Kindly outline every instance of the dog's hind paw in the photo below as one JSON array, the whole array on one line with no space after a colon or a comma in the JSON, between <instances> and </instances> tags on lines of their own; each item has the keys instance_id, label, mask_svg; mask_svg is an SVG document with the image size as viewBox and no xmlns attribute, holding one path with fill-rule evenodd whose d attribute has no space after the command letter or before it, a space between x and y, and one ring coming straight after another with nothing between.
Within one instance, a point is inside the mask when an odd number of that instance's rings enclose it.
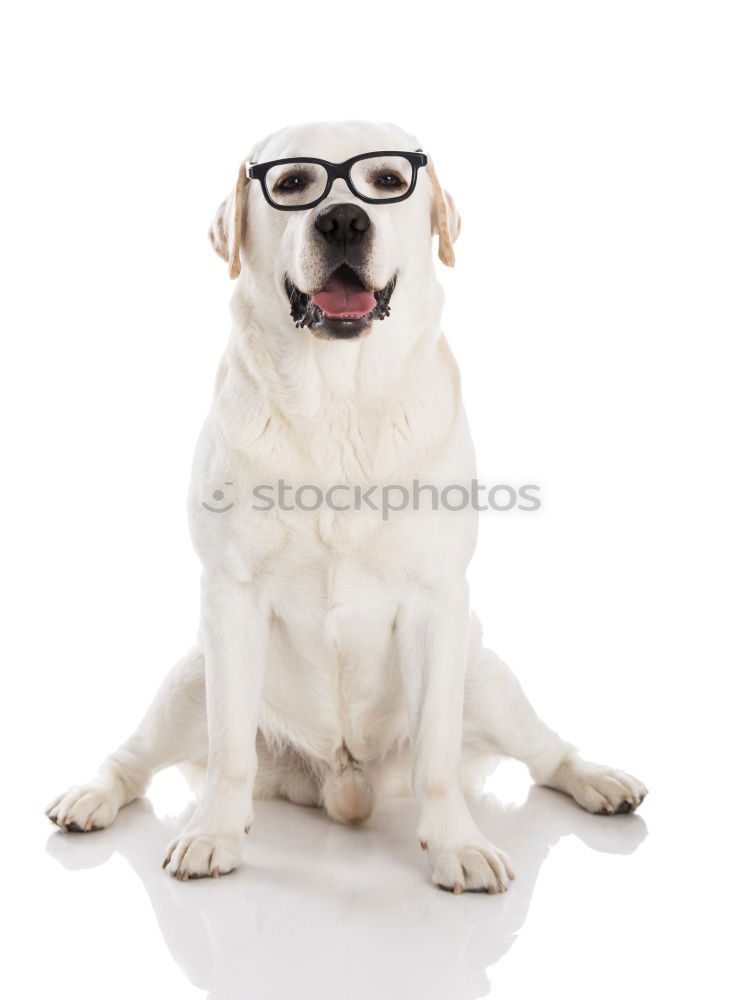
<instances>
[{"instance_id":1,"label":"dog's hind paw","mask_svg":"<svg viewBox=\"0 0 743 1000\"><path fill-rule=\"evenodd\" d=\"M74 786L65 793L56 797L45 810L47 817L59 827L70 832L93 832L109 826L115 818L121 805L120 797L114 788L107 784L94 781L86 785Z\"/></svg>"},{"instance_id":2,"label":"dog's hind paw","mask_svg":"<svg viewBox=\"0 0 743 1000\"><path fill-rule=\"evenodd\" d=\"M576 755L561 763L547 784L572 796L578 804L591 813L606 815L620 814L633 812L642 802L648 793L646 786L636 778L620 770L586 761Z\"/></svg>"}]
</instances>

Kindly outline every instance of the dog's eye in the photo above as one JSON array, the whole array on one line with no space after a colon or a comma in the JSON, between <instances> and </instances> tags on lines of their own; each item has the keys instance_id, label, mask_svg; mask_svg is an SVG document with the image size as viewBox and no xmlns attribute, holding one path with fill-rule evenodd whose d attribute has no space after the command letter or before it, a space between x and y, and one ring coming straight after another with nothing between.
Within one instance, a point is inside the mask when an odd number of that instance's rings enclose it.
<instances>
[{"instance_id":1,"label":"dog's eye","mask_svg":"<svg viewBox=\"0 0 743 1000\"><path fill-rule=\"evenodd\" d=\"M287 193L301 191L306 185L306 179L302 174L297 173L284 176L275 186L275 190Z\"/></svg>"},{"instance_id":2,"label":"dog's eye","mask_svg":"<svg viewBox=\"0 0 743 1000\"><path fill-rule=\"evenodd\" d=\"M375 186L379 188L390 189L395 189L405 186L405 182L403 180L398 174L390 172L386 172L377 175L374 179Z\"/></svg>"},{"instance_id":3,"label":"dog's eye","mask_svg":"<svg viewBox=\"0 0 743 1000\"><path fill-rule=\"evenodd\" d=\"M270 167L265 178L265 185L272 201L282 206L301 207L320 198L327 180L327 173L316 164L301 161L289 164L279 164Z\"/></svg>"},{"instance_id":4,"label":"dog's eye","mask_svg":"<svg viewBox=\"0 0 743 1000\"><path fill-rule=\"evenodd\" d=\"M392 154L386 154L378 156L362 157L351 166L350 179L356 192L371 201L385 201L399 199L407 194L413 181L413 170L411 164L405 157Z\"/></svg>"}]
</instances>

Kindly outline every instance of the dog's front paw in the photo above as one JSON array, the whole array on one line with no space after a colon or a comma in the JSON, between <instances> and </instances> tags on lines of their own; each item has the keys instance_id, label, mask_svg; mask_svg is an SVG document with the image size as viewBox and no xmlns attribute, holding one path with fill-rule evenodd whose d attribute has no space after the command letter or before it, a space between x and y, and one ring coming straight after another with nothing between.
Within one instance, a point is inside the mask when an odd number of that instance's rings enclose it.
<instances>
[{"instance_id":1,"label":"dog's front paw","mask_svg":"<svg viewBox=\"0 0 743 1000\"><path fill-rule=\"evenodd\" d=\"M469 844L447 845L421 841L421 846L427 853L432 873L432 881L441 888L459 894L464 891L494 894L507 891L509 880L515 877L508 856L502 851L482 839L476 843Z\"/></svg>"},{"instance_id":2,"label":"dog's front paw","mask_svg":"<svg viewBox=\"0 0 743 1000\"><path fill-rule=\"evenodd\" d=\"M203 832L197 829L183 831L169 846L162 866L174 877L184 881L191 878L216 877L232 872L241 864L242 835Z\"/></svg>"},{"instance_id":3,"label":"dog's front paw","mask_svg":"<svg viewBox=\"0 0 743 1000\"><path fill-rule=\"evenodd\" d=\"M90 832L99 830L110 825L116 816L121 805L121 797L111 785L95 781L85 785L72 787L65 793L56 797L44 811L49 819L58 826L71 832Z\"/></svg>"},{"instance_id":4,"label":"dog's front paw","mask_svg":"<svg viewBox=\"0 0 743 1000\"><path fill-rule=\"evenodd\" d=\"M622 771L587 761L579 757L573 757L564 762L558 767L551 785L570 794L585 809L591 813L609 815L633 812L641 803L649 791L641 781Z\"/></svg>"}]
</instances>

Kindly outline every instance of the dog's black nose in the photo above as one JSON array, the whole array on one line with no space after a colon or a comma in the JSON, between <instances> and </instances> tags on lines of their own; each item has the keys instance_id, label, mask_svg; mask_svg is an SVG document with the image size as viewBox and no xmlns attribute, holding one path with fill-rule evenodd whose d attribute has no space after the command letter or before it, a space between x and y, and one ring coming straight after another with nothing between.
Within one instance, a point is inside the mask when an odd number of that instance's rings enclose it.
<instances>
[{"instance_id":1,"label":"dog's black nose","mask_svg":"<svg viewBox=\"0 0 743 1000\"><path fill-rule=\"evenodd\" d=\"M361 241L371 224L368 214L359 206L351 203L343 203L332 206L320 213L315 220L315 227L325 240L331 245L342 249L347 246Z\"/></svg>"}]
</instances>

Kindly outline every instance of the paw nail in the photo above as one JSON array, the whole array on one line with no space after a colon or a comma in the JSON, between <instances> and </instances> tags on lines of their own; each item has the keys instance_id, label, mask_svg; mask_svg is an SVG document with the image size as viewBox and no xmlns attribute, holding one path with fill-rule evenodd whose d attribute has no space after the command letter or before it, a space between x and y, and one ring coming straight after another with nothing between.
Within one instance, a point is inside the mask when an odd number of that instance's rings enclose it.
<instances>
[{"instance_id":1,"label":"paw nail","mask_svg":"<svg viewBox=\"0 0 743 1000\"><path fill-rule=\"evenodd\" d=\"M420 846L423 851L426 851L428 846L426 841L421 840L420 842Z\"/></svg>"},{"instance_id":2,"label":"paw nail","mask_svg":"<svg viewBox=\"0 0 743 1000\"><path fill-rule=\"evenodd\" d=\"M462 885L459 883L455 883L453 887L453 894L458 895L462 893L463 889Z\"/></svg>"}]
</instances>

